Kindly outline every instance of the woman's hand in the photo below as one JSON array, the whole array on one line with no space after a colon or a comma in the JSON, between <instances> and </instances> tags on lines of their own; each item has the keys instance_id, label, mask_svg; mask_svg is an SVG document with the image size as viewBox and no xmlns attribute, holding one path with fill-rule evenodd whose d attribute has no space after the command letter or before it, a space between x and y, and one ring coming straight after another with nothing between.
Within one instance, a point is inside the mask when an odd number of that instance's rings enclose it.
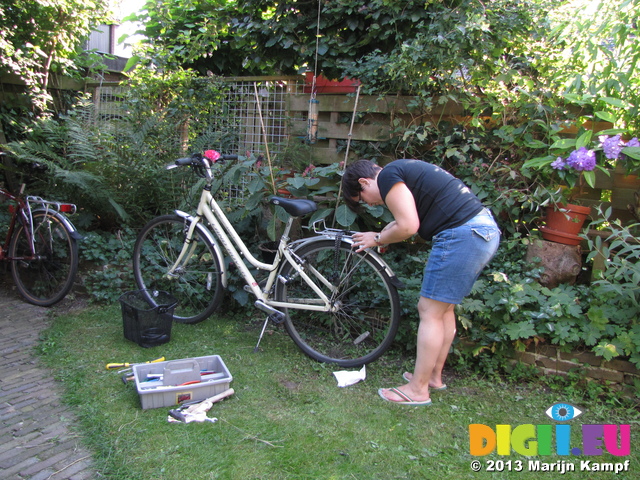
<instances>
[{"instance_id":1,"label":"woman's hand","mask_svg":"<svg viewBox=\"0 0 640 480\"><path fill-rule=\"evenodd\" d=\"M357 248L357 252L363 251L367 248L377 247L378 245L375 240L377 233L375 232L355 232L352 236L354 244Z\"/></svg>"},{"instance_id":2,"label":"woman's hand","mask_svg":"<svg viewBox=\"0 0 640 480\"><path fill-rule=\"evenodd\" d=\"M374 232L357 232L352 235L354 241L354 245L358 248L357 253L367 248L379 247L384 245L385 247L388 243L392 243L393 240L389 241L390 234L386 233L384 241L377 243L375 239L378 233ZM392 221L384 227L380 233L380 235L391 230L397 228L396 221Z\"/></svg>"}]
</instances>

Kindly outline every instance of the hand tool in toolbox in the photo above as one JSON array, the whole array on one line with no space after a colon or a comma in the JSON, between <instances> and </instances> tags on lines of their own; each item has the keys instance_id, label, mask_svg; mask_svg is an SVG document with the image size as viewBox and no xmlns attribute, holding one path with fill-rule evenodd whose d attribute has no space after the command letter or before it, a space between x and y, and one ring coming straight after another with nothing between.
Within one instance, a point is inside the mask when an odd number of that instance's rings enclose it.
<instances>
[{"instance_id":1,"label":"hand tool in toolbox","mask_svg":"<svg viewBox=\"0 0 640 480\"><path fill-rule=\"evenodd\" d=\"M110 363L106 364L106 369L109 370L113 370L118 368L122 368L127 369L131 368L135 365L138 365L148 363L155 363L164 361L166 359L163 357L161 357L154 360L149 361L145 362L135 363Z\"/></svg>"},{"instance_id":2,"label":"hand tool in toolbox","mask_svg":"<svg viewBox=\"0 0 640 480\"><path fill-rule=\"evenodd\" d=\"M169 411L169 421L176 420L183 423L200 422L206 421L213 422L217 421L217 418L211 418L207 417L207 413L214 403L218 402L234 394L234 388L230 388L217 395L201 400L193 402L186 402L179 407Z\"/></svg>"}]
</instances>

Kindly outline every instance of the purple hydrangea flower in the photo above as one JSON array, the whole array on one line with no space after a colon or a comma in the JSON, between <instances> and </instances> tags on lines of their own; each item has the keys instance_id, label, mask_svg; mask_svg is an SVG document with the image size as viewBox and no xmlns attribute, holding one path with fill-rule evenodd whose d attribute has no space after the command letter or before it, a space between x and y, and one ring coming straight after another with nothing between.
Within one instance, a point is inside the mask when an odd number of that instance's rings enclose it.
<instances>
[{"instance_id":1,"label":"purple hydrangea flower","mask_svg":"<svg viewBox=\"0 0 640 480\"><path fill-rule=\"evenodd\" d=\"M637 137L633 137L626 145L628 147L640 147L640 142Z\"/></svg>"},{"instance_id":2,"label":"purple hydrangea flower","mask_svg":"<svg viewBox=\"0 0 640 480\"><path fill-rule=\"evenodd\" d=\"M574 150L569 156L566 161L567 165L572 168L578 171L590 171L594 169L596 165L596 156L594 150L589 150L585 147L582 147L577 150Z\"/></svg>"},{"instance_id":3,"label":"purple hydrangea flower","mask_svg":"<svg viewBox=\"0 0 640 480\"><path fill-rule=\"evenodd\" d=\"M565 162L562 157L558 157L555 161L551 163L551 167L554 169L559 170L564 170L567 164Z\"/></svg>"},{"instance_id":4,"label":"purple hydrangea flower","mask_svg":"<svg viewBox=\"0 0 640 480\"><path fill-rule=\"evenodd\" d=\"M604 154L606 158L611 159L617 159L620 155L622 149L625 145L623 141L621 141L621 135L618 134L612 137L607 137L605 136L599 137L601 141Z\"/></svg>"}]
</instances>

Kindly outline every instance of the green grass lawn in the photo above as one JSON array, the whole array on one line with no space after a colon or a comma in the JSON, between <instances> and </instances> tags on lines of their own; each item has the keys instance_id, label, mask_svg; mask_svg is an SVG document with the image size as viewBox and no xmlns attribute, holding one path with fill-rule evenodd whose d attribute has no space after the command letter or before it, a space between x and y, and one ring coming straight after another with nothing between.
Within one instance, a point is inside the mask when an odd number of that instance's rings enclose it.
<instances>
[{"instance_id":1,"label":"green grass lawn","mask_svg":"<svg viewBox=\"0 0 640 480\"><path fill-rule=\"evenodd\" d=\"M614 478L633 479L640 477L638 412L601 404L583 404L537 385L508 383L459 373L447 375L448 391L432 393L433 406L409 407L385 403L377 396L377 388L402 385L401 374L413 359L401 360L400 353L391 351L381 360L368 366L366 381L344 388L337 387L332 367L306 358L280 328L273 328L263 337L260 352L252 353L261 328L261 317L217 316L197 325L174 324L170 343L146 350L124 339L120 307L92 307L73 313L58 314L49 330L44 333L40 347L41 356L64 386L65 400L76 407L80 430L95 453L98 468L105 478L126 480L291 479L324 479L527 478L535 461L555 466L573 464L577 471L544 473L542 478L583 479L613 478L612 472L580 471L581 461L617 464L629 460L629 467ZM214 405L208 415L220 419L217 423L172 424L167 421L168 408L142 410L134 384L124 384L118 373L104 369L107 362L141 362L164 356L166 360L220 354L233 377L234 396ZM571 402L585 412L572 422L572 448L582 444L581 424L631 424L631 455L626 457L603 456L524 456L519 454L472 457L469 452L469 425L479 423L494 427L498 424L556 424L544 412L556 402ZM481 462L482 471L476 474L470 466L475 459Z\"/></svg>"}]
</instances>

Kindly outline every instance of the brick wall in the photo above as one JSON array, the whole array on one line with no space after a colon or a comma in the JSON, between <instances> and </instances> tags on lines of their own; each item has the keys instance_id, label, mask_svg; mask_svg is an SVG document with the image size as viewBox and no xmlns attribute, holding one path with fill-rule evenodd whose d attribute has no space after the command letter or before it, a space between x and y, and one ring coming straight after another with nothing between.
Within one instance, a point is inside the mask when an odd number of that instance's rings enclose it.
<instances>
[{"instance_id":1,"label":"brick wall","mask_svg":"<svg viewBox=\"0 0 640 480\"><path fill-rule=\"evenodd\" d=\"M619 386L621 390L631 390L635 381L640 382L640 371L629 361L615 359L608 361L590 352L573 352L569 353L561 352L557 347L545 345L532 346L524 352L516 352L516 358L524 363L538 367L543 373L564 375L570 371L576 369L588 378L607 382Z\"/></svg>"}]
</instances>

